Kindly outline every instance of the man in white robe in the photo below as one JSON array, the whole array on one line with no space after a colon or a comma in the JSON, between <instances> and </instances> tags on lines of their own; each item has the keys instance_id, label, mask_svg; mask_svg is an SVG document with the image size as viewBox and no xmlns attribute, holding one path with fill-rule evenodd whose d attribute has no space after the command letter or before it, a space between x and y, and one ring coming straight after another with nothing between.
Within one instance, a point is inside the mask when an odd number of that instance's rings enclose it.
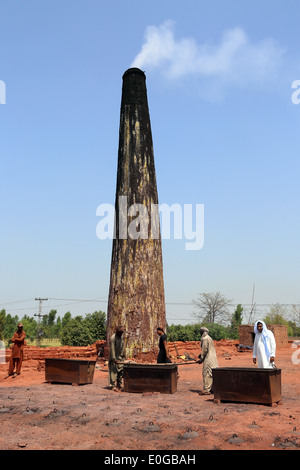
<instances>
[{"instance_id":1,"label":"man in white robe","mask_svg":"<svg viewBox=\"0 0 300 470\"><path fill-rule=\"evenodd\" d=\"M253 349L253 363L257 365L258 368L273 368L275 365L274 360L275 362L276 344L274 334L268 329L263 321L256 321L254 328L255 337Z\"/></svg>"}]
</instances>

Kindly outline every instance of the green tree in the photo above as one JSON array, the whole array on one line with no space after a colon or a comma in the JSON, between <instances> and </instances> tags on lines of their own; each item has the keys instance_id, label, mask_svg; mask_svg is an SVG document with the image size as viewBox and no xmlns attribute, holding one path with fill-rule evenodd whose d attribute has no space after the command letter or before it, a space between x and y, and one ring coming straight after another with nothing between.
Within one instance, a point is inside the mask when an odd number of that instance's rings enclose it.
<instances>
[{"instance_id":1,"label":"green tree","mask_svg":"<svg viewBox=\"0 0 300 470\"><path fill-rule=\"evenodd\" d=\"M77 346L86 346L91 344L100 339L104 339L106 331L106 317L104 312L100 311L97 311L91 314L86 314L84 319L82 316L77 316L68 320L64 325L62 329L61 339L62 345Z\"/></svg>"},{"instance_id":2,"label":"green tree","mask_svg":"<svg viewBox=\"0 0 300 470\"><path fill-rule=\"evenodd\" d=\"M297 326L296 322L290 321L288 323L288 335L294 337L300 337L300 327L298 326Z\"/></svg>"},{"instance_id":3,"label":"green tree","mask_svg":"<svg viewBox=\"0 0 300 470\"><path fill-rule=\"evenodd\" d=\"M179 325L181 324L176 325L172 324L168 328L167 332L168 340L181 341L191 341L195 340L194 335L194 329L193 325Z\"/></svg>"},{"instance_id":4,"label":"green tree","mask_svg":"<svg viewBox=\"0 0 300 470\"><path fill-rule=\"evenodd\" d=\"M85 346L89 345L93 343L92 336L86 323L82 322L82 317L75 317L74 319L70 319L64 327L63 326L61 340L62 345L75 346Z\"/></svg>"},{"instance_id":5,"label":"green tree","mask_svg":"<svg viewBox=\"0 0 300 470\"><path fill-rule=\"evenodd\" d=\"M43 316L42 327L44 337L49 338L54 338L55 336L56 325L55 324L55 319L57 311L53 309L48 313L49 314Z\"/></svg>"},{"instance_id":6,"label":"green tree","mask_svg":"<svg viewBox=\"0 0 300 470\"><path fill-rule=\"evenodd\" d=\"M265 317L263 321L267 324L281 324L285 325L288 321L284 319L287 315L286 306L278 303L277 303L270 306L269 310L265 312Z\"/></svg>"},{"instance_id":7,"label":"green tree","mask_svg":"<svg viewBox=\"0 0 300 470\"><path fill-rule=\"evenodd\" d=\"M92 343L93 343L100 339L105 339L106 331L106 316L104 312L100 311L95 311L94 313L90 314L86 314L85 319L83 320L85 324L89 330L92 338Z\"/></svg>"},{"instance_id":8,"label":"green tree","mask_svg":"<svg viewBox=\"0 0 300 470\"><path fill-rule=\"evenodd\" d=\"M71 314L70 312L66 312L62 319L62 327L63 329L66 325L71 319Z\"/></svg>"},{"instance_id":9,"label":"green tree","mask_svg":"<svg viewBox=\"0 0 300 470\"><path fill-rule=\"evenodd\" d=\"M17 325L19 321L18 316L16 316L12 317L10 313L6 314L4 332L4 339L8 341L10 341L10 340L12 337L17 328Z\"/></svg>"},{"instance_id":10,"label":"green tree","mask_svg":"<svg viewBox=\"0 0 300 470\"><path fill-rule=\"evenodd\" d=\"M222 339L228 339L230 335L229 334L229 328L219 324L215 323L204 323L206 324L200 326L205 326L209 331L209 336L214 340L219 341Z\"/></svg>"},{"instance_id":11,"label":"green tree","mask_svg":"<svg viewBox=\"0 0 300 470\"><path fill-rule=\"evenodd\" d=\"M231 338L236 339L239 337L239 327L242 323L243 312L243 308L241 304L238 304L232 316L230 330L229 330Z\"/></svg>"},{"instance_id":12,"label":"green tree","mask_svg":"<svg viewBox=\"0 0 300 470\"><path fill-rule=\"evenodd\" d=\"M56 321L55 330L55 336L56 338L60 338L61 337L62 327L62 322L60 317L58 317Z\"/></svg>"},{"instance_id":13,"label":"green tree","mask_svg":"<svg viewBox=\"0 0 300 470\"><path fill-rule=\"evenodd\" d=\"M24 315L21 321L22 321L23 325L23 328L26 334L26 337L33 341L36 339L37 334L38 324L36 320L34 318L27 315Z\"/></svg>"},{"instance_id":14,"label":"green tree","mask_svg":"<svg viewBox=\"0 0 300 470\"><path fill-rule=\"evenodd\" d=\"M6 318L6 313L5 309L2 309L0 312L0 340L4 340L5 320Z\"/></svg>"},{"instance_id":15,"label":"green tree","mask_svg":"<svg viewBox=\"0 0 300 470\"><path fill-rule=\"evenodd\" d=\"M53 326L55 325L55 319L57 312L58 311L53 309L49 312L48 317L48 326L52 327Z\"/></svg>"},{"instance_id":16,"label":"green tree","mask_svg":"<svg viewBox=\"0 0 300 470\"><path fill-rule=\"evenodd\" d=\"M201 335L200 330L201 326L206 326L209 330L209 335L215 340L226 339L230 337L230 327L226 327L222 325L215 323L197 323L192 325L190 324L184 326L179 324L176 325L172 324L169 326L167 332L168 340L172 339L175 341L201 341Z\"/></svg>"},{"instance_id":17,"label":"green tree","mask_svg":"<svg viewBox=\"0 0 300 470\"><path fill-rule=\"evenodd\" d=\"M286 306L278 303L276 303L270 307L269 311L266 312L266 316L263 320L267 326L268 324L279 325L283 325L287 326L287 330L288 336L292 336L293 332L293 331L287 319L286 320L287 315Z\"/></svg>"}]
</instances>

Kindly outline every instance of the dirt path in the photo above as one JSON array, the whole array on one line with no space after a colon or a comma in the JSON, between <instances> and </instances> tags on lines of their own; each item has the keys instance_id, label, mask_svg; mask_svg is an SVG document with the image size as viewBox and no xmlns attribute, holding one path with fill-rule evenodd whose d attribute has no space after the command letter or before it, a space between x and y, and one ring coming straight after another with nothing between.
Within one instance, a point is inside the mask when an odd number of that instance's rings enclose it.
<instances>
[{"instance_id":1,"label":"dirt path","mask_svg":"<svg viewBox=\"0 0 300 470\"><path fill-rule=\"evenodd\" d=\"M21 376L4 380L7 370L7 364L0 366L0 450L81 450L151 450L178 451L189 450L278 449L295 450L300 448L300 364L292 363L292 354L296 351L289 345L277 351L276 366L282 370L282 405L277 407L240 403L214 403L213 396L200 396L198 392L202 387L202 365L191 365L179 366L180 377L177 392L171 395L118 393L108 390L108 372L103 360L98 363L92 384L80 386L46 383L43 361L30 360L24 361ZM219 367L252 367L251 351L238 352L236 345L220 341L217 345ZM200 351L194 348L189 354L198 355Z\"/></svg>"}]
</instances>

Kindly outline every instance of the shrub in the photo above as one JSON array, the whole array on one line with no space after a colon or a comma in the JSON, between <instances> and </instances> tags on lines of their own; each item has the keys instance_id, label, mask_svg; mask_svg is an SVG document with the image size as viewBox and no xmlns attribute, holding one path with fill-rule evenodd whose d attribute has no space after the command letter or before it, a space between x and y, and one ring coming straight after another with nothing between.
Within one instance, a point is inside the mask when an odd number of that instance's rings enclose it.
<instances>
[{"instance_id":1,"label":"shrub","mask_svg":"<svg viewBox=\"0 0 300 470\"><path fill-rule=\"evenodd\" d=\"M87 346L93 343L91 333L87 325L78 318L82 318L77 316L77 318L71 319L65 327L63 328L61 340L62 345L75 346Z\"/></svg>"}]
</instances>

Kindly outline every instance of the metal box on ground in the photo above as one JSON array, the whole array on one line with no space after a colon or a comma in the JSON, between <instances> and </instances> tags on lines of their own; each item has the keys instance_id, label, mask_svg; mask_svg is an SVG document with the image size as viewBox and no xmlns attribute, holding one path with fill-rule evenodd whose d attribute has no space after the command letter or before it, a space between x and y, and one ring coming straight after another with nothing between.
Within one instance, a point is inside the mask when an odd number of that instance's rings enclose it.
<instances>
[{"instance_id":1,"label":"metal box on ground","mask_svg":"<svg viewBox=\"0 0 300 470\"><path fill-rule=\"evenodd\" d=\"M78 385L89 384L93 382L94 373L96 361L94 360L75 359L49 358L45 358L45 380L48 382L54 382L74 384Z\"/></svg>"},{"instance_id":2,"label":"metal box on ground","mask_svg":"<svg viewBox=\"0 0 300 470\"><path fill-rule=\"evenodd\" d=\"M214 402L222 401L241 402L272 405L281 403L281 369L243 368L217 368L213 369L213 384Z\"/></svg>"},{"instance_id":3,"label":"metal box on ground","mask_svg":"<svg viewBox=\"0 0 300 470\"><path fill-rule=\"evenodd\" d=\"M173 364L124 364L124 391L127 392L137 393L150 392L158 392L167 394L171 394L177 392L177 365Z\"/></svg>"}]
</instances>

